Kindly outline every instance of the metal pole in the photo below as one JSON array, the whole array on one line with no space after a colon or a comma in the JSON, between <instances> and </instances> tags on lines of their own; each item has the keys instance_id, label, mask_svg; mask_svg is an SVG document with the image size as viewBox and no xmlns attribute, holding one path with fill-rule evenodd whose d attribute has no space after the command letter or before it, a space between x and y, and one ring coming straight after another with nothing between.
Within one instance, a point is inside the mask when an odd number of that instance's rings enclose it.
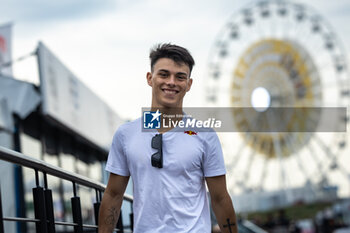
<instances>
[{"instance_id":1,"label":"metal pole","mask_svg":"<svg viewBox=\"0 0 350 233\"><path fill-rule=\"evenodd\" d=\"M4 233L4 228L3 219L2 204L1 189L1 184L0 186L0 233Z\"/></svg>"},{"instance_id":2,"label":"metal pole","mask_svg":"<svg viewBox=\"0 0 350 233\"><path fill-rule=\"evenodd\" d=\"M52 190L48 189L47 176L47 175L48 174L44 173L44 185L45 191L44 189L45 200L46 210L47 224L47 228L49 233L55 233L55 226L54 211L52 194Z\"/></svg>"},{"instance_id":3,"label":"metal pole","mask_svg":"<svg viewBox=\"0 0 350 233\"><path fill-rule=\"evenodd\" d=\"M15 165L14 168L15 185L16 201L16 216L21 217L25 218L26 216L25 195L23 171L21 166ZM14 142L14 150L18 152L21 152L21 148L20 135L22 131L21 122L20 118L16 115L13 115L14 123L15 128L13 136ZM18 233L27 232L27 226L25 222L17 222L17 231Z\"/></svg>"},{"instance_id":4,"label":"metal pole","mask_svg":"<svg viewBox=\"0 0 350 233\"><path fill-rule=\"evenodd\" d=\"M77 233L83 233L82 220L80 197L76 196L76 185L74 181L73 183L73 189L74 197L71 198L72 209L73 221L73 222L77 224L77 226L74 226L74 232Z\"/></svg>"},{"instance_id":5,"label":"metal pole","mask_svg":"<svg viewBox=\"0 0 350 233\"><path fill-rule=\"evenodd\" d=\"M38 186L39 187L33 188L33 200L34 204L35 218L41 220L38 222L36 222L36 232L39 233L47 233L47 220L46 216L45 199L44 191L42 187Z\"/></svg>"},{"instance_id":6,"label":"metal pole","mask_svg":"<svg viewBox=\"0 0 350 233\"><path fill-rule=\"evenodd\" d=\"M100 202L96 202L95 204L94 202L94 213L95 219L95 223L98 227L99 216ZM96 229L96 233L98 233L98 229Z\"/></svg>"},{"instance_id":7,"label":"metal pole","mask_svg":"<svg viewBox=\"0 0 350 233\"><path fill-rule=\"evenodd\" d=\"M120 209L120 213L119 218L117 224L117 226L116 226L119 231L117 232L124 233L124 230L122 216L122 212Z\"/></svg>"},{"instance_id":8,"label":"metal pole","mask_svg":"<svg viewBox=\"0 0 350 233\"><path fill-rule=\"evenodd\" d=\"M99 215L100 203L101 205L100 201L101 201L99 197L99 190L97 189L95 189L96 201L93 206L94 208L94 215L95 219L95 223L98 227L99 218ZM96 229L96 233L98 233L98 228Z\"/></svg>"}]
</instances>

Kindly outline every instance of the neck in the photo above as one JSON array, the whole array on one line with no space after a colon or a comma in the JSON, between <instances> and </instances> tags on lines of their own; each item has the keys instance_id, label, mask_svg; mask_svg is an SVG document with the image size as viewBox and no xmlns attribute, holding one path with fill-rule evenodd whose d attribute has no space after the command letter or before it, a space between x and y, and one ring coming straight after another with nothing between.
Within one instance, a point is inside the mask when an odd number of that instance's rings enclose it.
<instances>
[{"instance_id":1,"label":"neck","mask_svg":"<svg viewBox=\"0 0 350 233\"><path fill-rule=\"evenodd\" d=\"M183 112L183 111L182 107L160 107L152 106L151 109L151 111L157 111L158 108L162 114L171 115L182 114Z\"/></svg>"}]
</instances>

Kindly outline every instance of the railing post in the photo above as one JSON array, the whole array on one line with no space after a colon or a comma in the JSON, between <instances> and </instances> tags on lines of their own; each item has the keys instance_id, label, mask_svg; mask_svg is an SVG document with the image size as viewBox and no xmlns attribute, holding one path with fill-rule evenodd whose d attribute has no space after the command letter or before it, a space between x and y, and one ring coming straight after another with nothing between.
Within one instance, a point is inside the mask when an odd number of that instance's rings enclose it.
<instances>
[{"instance_id":1,"label":"railing post","mask_svg":"<svg viewBox=\"0 0 350 233\"><path fill-rule=\"evenodd\" d=\"M117 232L124 233L124 230L122 218L122 210L120 210L120 213L119 218L117 224L117 228L119 231Z\"/></svg>"},{"instance_id":2,"label":"railing post","mask_svg":"<svg viewBox=\"0 0 350 233\"><path fill-rule=\"evenodd\" d=\"M133 217L133 213L130 213L129 218L130 216L130 227L131 231L133 231L134 221Z\"/></svg>"},{"instance_id":3,"label":"railing post","mask_svg":"<svg viewBox=\"0 0 350 233\"><path fill-rule=\"evenodd\" d=\"M36 186L38 187L33 188L33 198L34 206L35 218L41 220L38 222L36 222L36 232L39 233L47 233L47 221L46 214L45 201L45 197L43 188L39 186L39 177L38 172L39 171L35 170L36 182Z\"/></svg>"},{"instance_id":4,"label":"railing post","mask_svg":"<svg viewBox=\"0 0 350 233\"><path fill-rule=\"evenodd\" d=\"M26 211L25 198L23 194L25 193L24 186L24 180L22 168L21 166L15 165L14 170L15 183L16 205L16 216L25 218L26 216ZM21 152L21 144L20 135L22 131L22 127L20 118L15 114L13 115L14 125L14 132L13 136L14 150L18 152ZM24 222L17 222L17 231L18 233L27 232L27 224Z\"/></svg>"},{"instance_id":5,"label":"railing post","mask_svg":"<svg viewBox=\"0 0 350 233\"><path fill-rule=\"evenodd\" d=\"M99 190L95 189L96 195L96 203L94 203L94 210L95 224L98 226L99 217L100 201L99 197L98 192L100 192ZM98 228L96 229L96 233L98 233Z\"/></svg>"},{"instance_id":6,"label":"railing post","mask_svg":"<svg viewBox=\"0 0 350 233\"><path fill-rule=\"evenodd\" d=\"M129 216L130 218L130 225L131 231L133 231L134 225L134 220L133 216L134 218L133 209L133 204L130 200L131 210L131 212Z\"/></svg>"},{"instance_id":7,"label":"railing post","mask_svg":"<svg viewBox=\"0 0 350 233\"><path fill-rule=\"evenodd\" d=\"M80 199L77 195L76 197L76 185L74 181L73 184L73 191L74 195L71 199L72 208L73 222L77 224L77 226L74 226L74 232L77 233L83 233L82 219L81 208Z\"/></svg>"},{"instance_id":8,"label":"railing post","mask_svg":"<svg viewBox=\"0 0 350 233\"><path fill-rule=\"evenodd\" d=\"M1 189L1 184L0 186L0 233L4 233L4 228L3 219L2 204Z\"/></svg>"},{"instance_id":9,"label":"railing post","mask_svg":"<svg viewBox=\"0 0 350 233\"><path fill-rule=\"evenodd\" d=\"M44 189L45 199L46 210L47 224L47 228L49 233L55 233L55 225L54 212L52 194L52 190L48 189L47 179L47 175L48 174L44 173L44 185L45 191Z\"/></svg>"}]
</instances>

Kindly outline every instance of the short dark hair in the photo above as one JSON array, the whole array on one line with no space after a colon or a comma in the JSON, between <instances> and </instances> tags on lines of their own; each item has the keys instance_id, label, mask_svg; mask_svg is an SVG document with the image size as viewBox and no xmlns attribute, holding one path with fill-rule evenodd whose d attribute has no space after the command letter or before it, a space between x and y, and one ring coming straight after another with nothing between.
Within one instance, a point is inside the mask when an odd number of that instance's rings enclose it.
<instances>
[{"instance_id":1,"label":"short dark hair","mask_svg":"<svg viewBox=\"0 0 350 233\"><path fill-rule=\"evenodd\" d=\"M168 43L163 43L165 44L158 44L151 49L149 59L150 57L151 63L151 70L153 71L154 64L161 58L168 58L172 60L176 63L179 64L183 63L189 66L190 74L191 74L192 69L195 64L195 62L192 56L188 50L180 46Z\"/></svg>"}]
</instances>

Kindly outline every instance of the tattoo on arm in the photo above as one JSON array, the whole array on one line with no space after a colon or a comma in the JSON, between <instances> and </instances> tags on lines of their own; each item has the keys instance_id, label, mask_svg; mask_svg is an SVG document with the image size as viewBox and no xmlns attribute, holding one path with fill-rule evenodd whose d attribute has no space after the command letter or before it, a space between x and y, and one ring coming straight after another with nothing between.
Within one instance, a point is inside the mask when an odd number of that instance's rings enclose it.
<instances>
[{"instance_id":1,"label":"tattoo on arm","mask_svg":"<svg viewBox=\"0 0 350 233\"><path fill-rule=\"evenodd\" d=\"M224 228L228 227L226 228L228 228L230 233L232 233L232 228L230 227L237 225L233 222L234 223L230 223L230 219L228 217L226 221L227 221L227 224L223 225Z\"/></svg>"},{"instance_id":2,"label":"tattoo on arm","mask_svg":"<svg viewBox=\"0 0 350 233\"><path fill-rule=\"evenodd\" d=\"M108 213L109 212L105 220L105 223L108 225L116 224L117 219L116 219L118 214L118 210L114 207L112 207L108 209Z\"/></svg>"}]
</instances>

